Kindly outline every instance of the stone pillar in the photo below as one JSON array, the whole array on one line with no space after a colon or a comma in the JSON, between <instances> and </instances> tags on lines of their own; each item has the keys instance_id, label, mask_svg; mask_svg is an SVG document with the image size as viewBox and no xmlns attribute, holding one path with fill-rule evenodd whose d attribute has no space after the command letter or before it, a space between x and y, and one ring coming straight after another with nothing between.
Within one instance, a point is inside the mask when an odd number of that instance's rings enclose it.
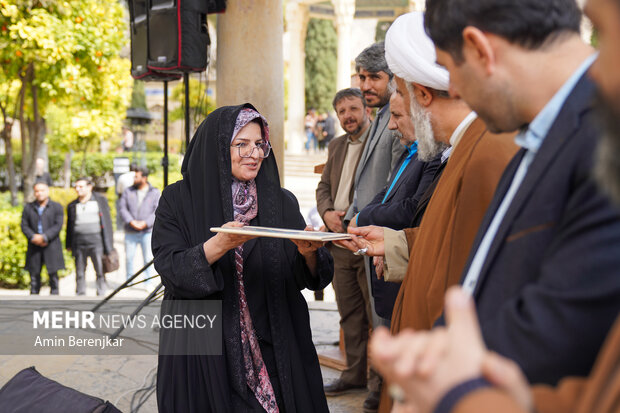
<instances>
[{"instance_id":1,"label":"stone pillar","mask_svg":"<svg viewBox=\"0 0 620 413\"><path fill-rule=\"evenodd\" d=\"M283 33L283 17L282 2L278 0L228 0L225 13L218 15L217 32L217 63L216 102L217 106L234 105L250 102L268 119L270 130L270 138L279 168L281 181L283 182L284 166L284 132Z\"/></svg>"},{"instance_id":2,"label":"stone pillar","mask_svg":"<svg viewBox=\"0 0 620 413\"><path fill-rule=\"evenodd\" d=\"M424 0L409 0L409 10L410 12L417 11L424 11L425 7L425 3Z\"/></svg>"},{"instance_id":3,"label":"stone pillar","mask_svg":"<svg viewBox=\"0 0 620 413\"><path fill-rule=\"evenodd\" d=\"M289 151L295 153L302 153L306 139L304 131L305 105L305 40L309 18L307 6L293 1L288 1L286 8L287 31L289 35L288 93L288 118L286 128L287 146Z\"/></svg>"},{"instance_id":4,"label":"stone pillar","mask_svg":"<svg viewBox=\"0 0 620 413\"><path fill-rule=\"evenodd\" d=\"M351 83L351 64L352 58L351 54L352 38L352 29L355 11L355 0L332 0L335 14L335 20L338 38L337 74L337 90L350 87Z\"/></svg>"}]
</instances>

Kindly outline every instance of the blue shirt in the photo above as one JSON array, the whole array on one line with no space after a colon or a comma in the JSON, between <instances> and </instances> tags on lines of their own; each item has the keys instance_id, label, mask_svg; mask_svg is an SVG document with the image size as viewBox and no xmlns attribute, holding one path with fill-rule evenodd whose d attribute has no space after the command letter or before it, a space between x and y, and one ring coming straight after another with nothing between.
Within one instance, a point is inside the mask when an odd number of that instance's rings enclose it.
<instances>
[{"instance_id":1,"label":"blue shirt","mask_svg":"<svg viewBox=\"0 0 620 413\"><path fill-rule=\"evenodd\" d=\"M463 288L472 295L474 292L483 266L485 262L492 243L496 235L500 225L508 209L527 173L529 167L568 97L587 70L597 58L597 53L587 58L573 74L556 93L529 125L527 129L520 132L515 139L516 143L526 150L509 188L483 238L476 253L463 283Z\"/></svg>"},{"instance_id":2,"label":"blue shirt","mask_svg":"<svg viewBox=\"0 0 620 413\"><path fill-rule=\"evenodd\" d=\"M45 206L38 205L36 208L37 208L38 216L39 216L38 220L37 233L39 234L43 234L42 221L42 215L44 211L45 207Z\"/></svg>"},{"instance_id":3,"label":"blue shirt","mask_svg":"<svg viewBox=\"0 0 620 413\"><path fill-rule=\"evenodd\" d=\"M413 157L417 152L418 144L417 140L405 147L408 152L408 156L405 159L398 171L396 175L386 193L382 201L382 205L386 200L391 191L407 166L411 161Z\"/></svg>"}]
</instances>

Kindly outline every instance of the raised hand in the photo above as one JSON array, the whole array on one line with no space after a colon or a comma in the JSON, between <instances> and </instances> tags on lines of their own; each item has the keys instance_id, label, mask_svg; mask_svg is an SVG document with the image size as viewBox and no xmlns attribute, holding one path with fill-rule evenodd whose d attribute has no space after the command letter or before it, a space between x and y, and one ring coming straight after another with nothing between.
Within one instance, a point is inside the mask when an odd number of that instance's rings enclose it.
<instances>
[{"instance_id":1,"label":"raised hand","mask_svg":"<svg viewBox=\"0 0 620 413\"><path fill-rule=\"evenodd\" d=\"M371 340L370 350L372 362L388 381L402 390L403 402L412 405L421 413L431 412L444 394L453 387L465 381L480 377L482 373L482 365L487 352L482 339L476 313L471 298L458 287L449 290L446 296L446 308L447 328L437 328L431 331L414 332L410 330L406 330L393 337L384 329L375 331Z\"/></svg>"}]
</instances>

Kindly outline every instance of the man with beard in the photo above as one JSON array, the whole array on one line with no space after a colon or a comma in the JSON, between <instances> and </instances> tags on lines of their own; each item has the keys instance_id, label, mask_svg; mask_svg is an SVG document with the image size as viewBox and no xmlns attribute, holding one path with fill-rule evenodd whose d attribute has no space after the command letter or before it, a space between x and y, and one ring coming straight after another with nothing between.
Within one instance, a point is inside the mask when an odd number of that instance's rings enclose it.
<instances>
[{"instance_id":1,"label":"man with beard","mask_svg":"<svg viewBox=\"0 0 620 413\"><path fill-rule=\"evenodd\" d=\"M472 294L477 306L483 338L488 348L516 361L531 382L554 384L565 375L588 375L604 339L620 309L620 213L592 179L593 155L600 133L592 102L594 84L586 74L596 56L593 49L582 41L579 31L582 15L575 0L467 0L427 0L425 25L437 48L437 61L450 71L451 91L469 104L493 131L521 130L515 141L522 147L506 170L477 235L461 280L464 289Z\"/></svg>"},{"instance_id":2,"label":"man with beard","mask_svg":"<svg viewBox=\"0 0 620 413\"><path fill-rule=\"evenodd\" d=\"M352 228L348 232L365 237L345 244L362 249L367 248L367 254L385 257L385 269L391 278L404 278L393 312L391 330L395 333L405 328L429 329L442 312L444 294L447 287L458 283L475 235L503 171L516 150L511 135L494 135L487 131L483 123L462 100L446 96L449 85L448 72L435 64L434 46L424 31L422 13L408 13L395 20L386 35L386 58L395 75L400 91L409 98L418 145L419 158L423 160L431 159L450 143L452 147L450 158L430 200L419 227L398 231L376 226ZM389 412L391 405L385 391L381 400L380 411ZM385 248L382 242L385 235Z\"/></svg>"},{"instance_id":3,"label":"man with beard","mask_svg":"<svg viewBox=\"0 0 620 413\"><path fill-rule=\"evenodd\" d=\"M353 198L353 176L368 137L370 123L366 111L366 104L360 90L351 88L338 91L334 98L333 105L341 125L346 134L332 140L328 147L328 158L316 191L317 209L328 229L333 232L345 232L342 220ZM328 248L334 259L334 274L333 283L340 319L340 325L343 331L347 366L338 380L325 386L325 395L334 396L365 388L367 383L367 354L368 330L372 319L363 257L354 255L348 250L329 243Z\"/></svg>"},{"instance_id":4,"label":"man with beard","mask_svg":"<svg viewBox=\"0 0 620 413\"><path fill-rule=\"evenodd\" d=\"M473 306L461 292L451 291L446 298L446 317L449 323L448 330L437 329L428 335L402 334L392 339L384 331L374 336L371 346L373 359L380 370L398 384L394 393L405 403L412 403L421 413L437 406L435 411L461 413L482 413L491 412L522 413L534 411L552 413L612 413L620 410L620 384L618 366L620 362L620 317L616 321L588 378L564 378L555 390L545 385L528 388L521 371L515 363L489 352L482 341L480 329ZM584 10L598 31L600 55L590 70L590 75L598 85L601 104L599 110L606 119L607 129L598 146L598 159L595 168L599 184L620 204L620 116L620 103L618 99L620 88L620 73L617 69L620 62L620 5L617 0L589 0ZM444 349L439 358L436 348ZM424 364L424 376L418 369ZM422 341L429 344L420 346ZM481 375L488 381L480 380ZM397 372L395 366L401 366Z\"/></svg>"},{"instance_id":5,"label":"man with beard","mask_svg":"<svg viewBox=\"0 0 620 413\"><path fill-rule=\"evenodd\" d=\"M151 240L152 230L155 218L155 212L157 208L160 196L160 191L151 185L148 181L149 170L145 167L135 167L134 184L124 190L120 199L120 203L119 213L124 224L125 237L126 269L126 278L128 279L133 275L135 270L133 264L137 246L140 245L142 252L144 266L154 258L151 249ZM152 277L155 273L154 267L150 265L146 272L146 279Z\"/></svg>"},{"instance_id":6,"label":"man with beard","mask_svg":"<svg viewBox=\"0 0 620 413\"><path fill-rule=\"evenodd\" d=\"M390 99L390 118L388 127L407 149L392 172L388 184L357 216L354 220L359 226L377 225L399 230L410 227L412 217L418 209L419 201L433 180L440 163L440 155L427 162L420 160L417 152L418 144L407 98L407 104L404 96L398 92L394 92ZM372 295L374 299L376 313L384 319L391 320L394 305L400 286L400 282L388 282L382 279L382 257L374 257L375 265L370 267L371 275ZM353 225L352 221L349 226Z\"/></svg>"},{"instance_id":7,"label":"man with beard","mask_svg":"<svg viewBox=\"0 0 620 413\"><path fill-rule=\"evenodd\" d=\"M48 272L51 296L59 294L58 277L58 271L65 268L63 253L59 235L63 225L63 207L58 203L49 199L49 187L45 181L37 181L33 186L35 201L25 205L22 215L21 228L28 241L28 246L26 256L26 264L25 268L29 271L31 280L30 294L39 294L41 285L41 274L42 265L45 264Z\"/></svg>"},{"instance_id":8,"label":"man with beard","mask_svg":"<svg viewBox=\"0 0 620 413\"><path fill-rule=\"evenodd\" d=\"M345 216L345 222L350 220L373 199L378 192L382 190L388 181L389 175L399 161L404 149L398 139L394 139L392 133L387 127L390 115L389 106L389 100L393 89L390 84L394 75L389 69L385 60L384 43L380 42L369 46L356 57L356 70L360 80L360 87L367 105L372 108L377 108L377 113L369 134L369 140L365 147L355 173L355 186L354 199Z\"/></svg>"}]
</instances>

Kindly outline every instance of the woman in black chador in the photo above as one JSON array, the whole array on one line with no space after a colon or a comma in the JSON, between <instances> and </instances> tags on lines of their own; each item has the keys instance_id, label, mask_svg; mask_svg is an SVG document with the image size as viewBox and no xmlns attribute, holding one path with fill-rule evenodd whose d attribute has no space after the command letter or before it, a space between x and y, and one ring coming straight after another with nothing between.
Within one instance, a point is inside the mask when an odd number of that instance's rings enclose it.
<instances>
[{"instance_id":1,"label":"woman in black chador","mask_svg":"<svg viewBox=\"0 0 620 413\"><path fill-rule=\"evenodd\" d=\"M332 281L333 262L328 252L317 243L271 238L255 238L210 232L209 227L252 225L297 229L305 227L296 198L280 185L275 159L271 152L267 122L249 103L241 106L219 108L206 118L191 141L182 166L183 179L164 190L157 210L152 239L155 265L166 288L165 299L222 300L223 322L223 354L219 356L159 356L157 395L160 412L240 412L257 411L278 412L328 412L317 355L311 339L308 309L300 290L304 288L320 290Z\"/></svg>"}]
</instances>

